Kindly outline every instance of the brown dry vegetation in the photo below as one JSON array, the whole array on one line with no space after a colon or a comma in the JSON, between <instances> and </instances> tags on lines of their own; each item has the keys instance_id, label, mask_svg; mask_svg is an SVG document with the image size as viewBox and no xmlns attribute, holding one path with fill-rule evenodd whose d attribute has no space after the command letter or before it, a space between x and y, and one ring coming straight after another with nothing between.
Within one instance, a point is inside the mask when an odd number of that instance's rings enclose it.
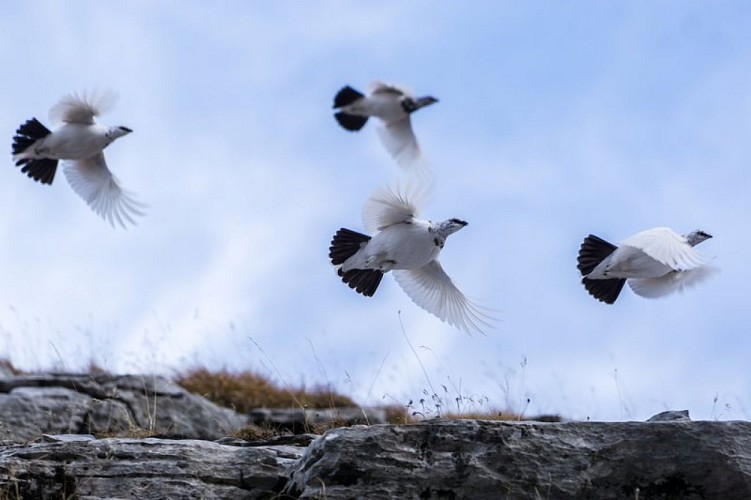
<instances>
[{"instance_id":1,"label":"brown dry vegetation","mask_svg":"<svg viewBox=\"0 0 751 500\"><path fill-rule=\"evenodd\" d=\"M231 408L241 413L246 413L255 408L263 407L270 408L329 408L358 406L353 400L326 387L318 387L307 389L303 387L291 388L279 387L265 376L249 371L234 373L225 370L213 371L203 368L196 368L178 375L174 381L187 390L200 395L221 406Z\"/></svg>"}]
</instances>

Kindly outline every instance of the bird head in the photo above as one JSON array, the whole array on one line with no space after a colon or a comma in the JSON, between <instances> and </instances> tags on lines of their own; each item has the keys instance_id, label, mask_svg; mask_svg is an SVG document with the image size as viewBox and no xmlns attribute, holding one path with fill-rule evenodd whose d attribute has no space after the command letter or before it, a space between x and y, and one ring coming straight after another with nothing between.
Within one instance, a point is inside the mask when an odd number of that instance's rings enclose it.
<instances>
[{"instance_id":1,"label":"bird head","mask_svg":"<svg viewBox=\"0 0 751 500\"><path fill-rule=\"evenodd\" d=\"M706 232L701 230L695 230L685 236L688 244L693 247L702 242L708 239L712 238L712 236Z\"/></svg>"},{"instance_id":2,"label":"bird head","mask_svg":"<svg viewBox=\"0 0 751 500\"><path fill-rule=\"evenodd\" d=\"M415 100L415 105L416 109L418 109L435 103L438 102L438 99L431 96L424 96L426 97L421 97Z\"/></svg>"},{"instance_id":3,"label":"bird head","mask_svg":"<svg viewBox=\"0 0 751 500\"><path fill-rule=\"evenodd\" d=\"M107 136L113 141L118 138L128 134L132 132L132 130L126 127L122 126L114 126L109 129Z\"/></svg>"},{"instance_id":4,"label":"bird head","mask_svg":"<svg viewBox=\"0 0 751 500\"><path fill-rule=\"evenodd\" d=\"M407 113L411 113L421 108L432 104L438 102L438 99L431 96L427 96L414 99L410 97L405 97L402 101L402 106Z\"/></svg>"},{"instance_id":5,"label":"bird head","mask_svg":"<svg viewBox=\"0 0 751 500\"><path fill-rule=\"evenodd\" d=\"M460 219L455 218L451 218L438 224L437 232L445 237L449 235L454 233L464 227L469 223Z\"/></svg>"}]
</instances>

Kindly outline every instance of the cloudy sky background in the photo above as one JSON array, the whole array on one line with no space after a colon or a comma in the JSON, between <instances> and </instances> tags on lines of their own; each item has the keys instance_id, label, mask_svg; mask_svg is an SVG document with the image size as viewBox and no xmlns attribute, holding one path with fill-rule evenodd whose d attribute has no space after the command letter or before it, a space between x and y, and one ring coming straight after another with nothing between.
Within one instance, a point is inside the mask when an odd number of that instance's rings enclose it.
<instances>
[{"instance_id":1,"label":"cloudy sky background","mask_svg":"<svg viewBox=\"0 0 751 500\"><path fill-rule=\"evenodd\" d=\"M78 370L93 362L115 372L155 372L170 375L194 366L257 370L289 385L328 383L362 403L414 404L436 392L446 404L466 410L504 408L527 414L558 413L572 419L644 419L665 409L689 409L694 419L751 419L751 351L748 254L751 175L751 6L746 2L378 2L215 2L152 2L36 1L7 4L0 20L0 58L4 72L0 96L0 130L9 151L0 181L0 354L21 368ZM341 226L362 230L360 210L369 193L394 179L399 171L380 145L373 122L358 134L346 133L331 117L332 96L345 83L363 89L374 79L407 84L417 95L434 94L441 102L415 114L413 124L437 177L433 200L421 214L430 219L464 218L470 226L450 238L440 260L467 295L496 310L497 328L473 337L446 325L413 304L389 276L373 299L358 296L339 281L327 258L330 237ZM105 152L112 171L151 208L136 228L116 231L96 216L59 176L51 187L32 182L13 166L9 150L16 126L34 115L46 123L48 109L65 93L89 89L116 89L120 101L101 121L134 129ZM683 233L700 227L716 236L698 247L723 273L687 293L650 301L625 290L613 307L596 302L582 288L576 268L578 245L589 232L616 242L640 230L665 225Z\"/></svg>"}]
</instances>

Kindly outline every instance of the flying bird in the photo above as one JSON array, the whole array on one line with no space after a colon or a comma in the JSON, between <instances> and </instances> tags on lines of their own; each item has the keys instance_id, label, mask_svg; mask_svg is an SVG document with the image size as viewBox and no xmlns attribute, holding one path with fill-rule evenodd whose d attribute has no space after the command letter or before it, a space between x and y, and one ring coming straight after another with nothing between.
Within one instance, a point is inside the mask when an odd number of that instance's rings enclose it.
<instances>
[{"instance_id":1,"label":"flying bird","mask_svg":"<svg viewBox=\"0 0 751 500\"><path fill-rule=\"evenodd\" d=\"M469 333L473 331L481 332L491 318L461 292L443 269L438 258L449 236L467 225L465 221L453 218L438 223L418 219L417 201L424 193L413 192L411 198L397 189L387 187L377 190L367 201L363 209L363 223L367 230L374 233L372 237L346 228L339 229L332 239L329 256L343 282L364 296L374 296L384 274L391 271L396 281L413 302L445 322Z\"/></svg>"},{"instance_id":2,"label":"flying bird","mask_svg":"<svg viewBox=\"0 0 751 500\"><path fill-rule=\"evenodd\" d=\"M333 115L341 126L350 131L359 131L372 115L381 119L383 126L378 128L380 138L384 146L400 167L407 169L413 166L421 157L421 152L411 125L411 114L424 107L439 101L431 96L415 98L405 89L375 81L371 86L370 95L365 95L349 86L344 87L335 95L333 108L338 111Z\"/></svg>"},{"instance_id":3,"label":"flying bird","mask_svg":"<svg viewBox=\"0 0 751 500\"><path fill-rule=\"evenodd\" d=\"M694 285L716 272L716 268L706 265L705 260L693 249L697 245L713 236L703 231L696 230L686 235L680 235L667 227L658 227L643 231L628 237L618 247L592 234L584 239L578 254L578 268L582 276L582 282L589 294L601 302L612 304L616 301L626 281L635 294L648 298L655 298L664 296Z\"/></svg>"},{"instance_id":4,"label":"flying bird","mask_svg":"<svg viewBox=\"0 0 751 500\"><path fill-rule=\"evenodd\" d=\"M57 170L58 162L62 160L64 173L74 191L100 216L114 226L115 221L125 228L127 222L135 224L133 216L143 214L144 205L134 199L131 193L122 189L118 181L109 170L102 151L115 140L133 131L125 126L106 126L98 123L93 119L112 107L116 95L108 92L99 95L71 94L64 97L49 110L49 120L58 127L51 131L34 117L17 128L12 147L13 160L27 176L43 184L52 184Z\"/></svg>"}]
</instances>

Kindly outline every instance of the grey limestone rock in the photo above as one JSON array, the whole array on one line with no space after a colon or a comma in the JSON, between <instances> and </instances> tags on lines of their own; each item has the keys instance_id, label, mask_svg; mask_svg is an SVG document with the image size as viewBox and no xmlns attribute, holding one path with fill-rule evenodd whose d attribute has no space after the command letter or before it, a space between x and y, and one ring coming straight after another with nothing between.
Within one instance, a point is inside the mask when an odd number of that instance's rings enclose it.
<instances>
[{"instance_id":1,"label":"grey limestone rock","mask_svg":"<svg viewBox=\"0 0 751 500\"><path fill-rule=\"evenodd\" d=\"M76 438L68 435L60 439L50 436L38 442L0 446L0 498L81 498L94 499L117 498L161 499L192 498L230 499L281 498L279 492L287 482L287 470L301 455L304 448L264 446L254 447L240 447L224 445L209 441L183 440L110 438L98 440L88 437Z\"/></svg>"},{"instance_id":2,"label":"grey limestone rock","mask_svg":"<svg viewBox=\"0 0 751 500\"><path fill-rule=\"evenodd\" d=\"M146 376L97 374L93 375L61 374L36 374L0 378L0 439L25 442L45 434L70 433L74 434L89 433L98 435L155 434L201 439L218 439L248 424L247 417L216 405L199 396L190 393L162 377Z\"/></svg>"},{"instance_id":3,"label":"grey limestone rock","mask_svg":"<svg viewBox=\"0 0 751 500\"><path fill-rule=\"evenodd\" d=\"M556 499L751 498L751 422L711 422L671 421L649 422L586 422L540 423L473 420L435 421L400 426L384 425L332 429L312 443L295 469L285 493L303 498L443 498Z\"/></svg>"},{"instance_id":4,"label":"grey limestone rock","mask_svg":"<svg viewBox=\"0 0 751 500\"><path fill-rule=\"evenodd\" d=\"M304 432L319 425L333 424L339 426L348 426L360 424L381 424L386 422L386 410L382 408L363 408L354 407L350 408L317 408L313 409L291 408L259 408L252 410L249 414L251 422L257 425L289 430L296 432Z\"/></svg>"}]
</instances>

